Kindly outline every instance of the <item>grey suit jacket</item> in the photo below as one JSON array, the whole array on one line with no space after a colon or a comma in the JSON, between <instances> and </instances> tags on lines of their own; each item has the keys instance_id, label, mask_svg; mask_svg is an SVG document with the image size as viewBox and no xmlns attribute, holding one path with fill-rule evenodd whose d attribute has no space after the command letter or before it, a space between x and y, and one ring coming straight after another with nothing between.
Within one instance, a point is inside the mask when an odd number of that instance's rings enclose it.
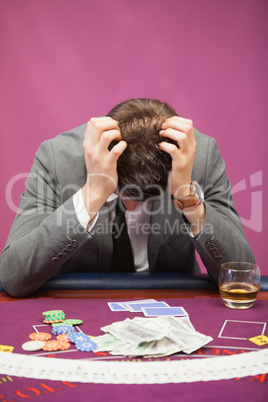
<instances>
[{"instance_id":1,"label":"grey suit jacket","mask_svg":"<svg viewBox=\"0 0 268 402\"><path fill-rule=\"evenodd\" d=\"M80 224L75 213L72 196L83 186L86 180L86 171L82 146L86 124L75 129L59 135L53 139L44 142L37 151L30 174L26 181L25 190L21 196L19 208L0 260L0 283L11 296L25 296L36 290L58 272L108 272L113 249L112 237L109 231L109 217L107 203L102 207L93 234L89 234ZM220 265L226 261L245 261L254 262L254 257L245 237L240 218L235 209L231 194L230 184L226 176L225 165L214 139L195 131L197 146L192 176L202 187L205 195L206 221L204 229L196 238L190 236L182 213L172 205L170 195L167 191L158 199L153 202L150 233L148 239L148 256L150 272L168 272L189 273L200 272L195 256L195 249L199 253L210 276L217 282Z\"/></svg>"}]
</instances>

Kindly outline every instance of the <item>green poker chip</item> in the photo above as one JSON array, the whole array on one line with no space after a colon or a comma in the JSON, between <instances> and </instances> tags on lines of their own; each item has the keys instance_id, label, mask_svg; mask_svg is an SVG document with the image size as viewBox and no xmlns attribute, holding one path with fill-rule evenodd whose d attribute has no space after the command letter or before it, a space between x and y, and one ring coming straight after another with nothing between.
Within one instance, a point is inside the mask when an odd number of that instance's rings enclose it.
<instances>
[{"instance_id":1,"label":"green poker chip","mask_svg":"<svg viewBox=\"0 0 268 402\"><path fill-rule=\"evenodd\" d=\"M65 313L61 310L49 310L51 311L46 311L41 314L43 314L45 319L44 320L45 323L54 323L63 321L65 318Z\"/></svg>"},{"instance_id":2,"label":"green poker chip","mask_svg":"<svg viewBox=\"0 0 268 402\"><path fill-rule=\"evenodd\" d=\"M59 323L52 323L52 325L50 326L55 327L64 325L72 327L72 325L71 324L67 324L62 321Z\"/></svg>"},{"instance_id":3,"label":"green poker chip","mask_svg":"<svg viewBox=\"0 0 268 402\"><path fill-rule=\"evenodd\" d=\"M83 321L79 319L67 319L63 320L61 324L68 325L79 325L83 323Z\"/></svg>"},{"instance_id":4,"label":"green poker chip","mask_svg":"<svg viewBox=\"0 0 268 402\"><path fill-rule=\"evenodd\" d=\"M64 312L61 310L50 310L52 311L48 311L41 313L45 316L53 316L64 315Z\"/></svg>"}]
</instances>

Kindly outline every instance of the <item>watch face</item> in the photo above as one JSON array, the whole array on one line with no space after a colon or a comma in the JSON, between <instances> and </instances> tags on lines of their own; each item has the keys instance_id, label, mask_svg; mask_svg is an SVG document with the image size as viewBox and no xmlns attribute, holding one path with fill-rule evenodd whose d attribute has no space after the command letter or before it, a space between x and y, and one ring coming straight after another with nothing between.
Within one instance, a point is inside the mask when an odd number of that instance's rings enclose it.
<instances>
[{"instance_id":1,"label":"watch face","mask_svg":"<svg viewBox=\"0 0 268 402\"><path fill-rule=\"evenodd\" d=\"M195 181L191 182L193 183L193 190L194 194L196 194L200 199L201 200L203 201L204 199L204 194L202 189L200 185Z\"/></svg>"}]
</instances>

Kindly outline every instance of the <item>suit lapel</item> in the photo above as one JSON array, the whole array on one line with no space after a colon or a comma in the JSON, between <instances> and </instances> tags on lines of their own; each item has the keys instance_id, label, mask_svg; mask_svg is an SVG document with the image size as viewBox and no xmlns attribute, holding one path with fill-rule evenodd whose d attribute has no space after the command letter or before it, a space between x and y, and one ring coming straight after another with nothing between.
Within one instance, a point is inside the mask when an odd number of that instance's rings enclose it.
<instances>
[{"instance_id":1,"label":"suit lapel","mask_svg":"<svg viewBox=\"0 0 268 402\"><path fill-rule=\"evenodd\" d=\"M165 221L170 214L172 210L172 206L170 194L166 191L161 197L153 202L151 219L150 232L148 238L148 256L149 268L150 272L155 271L155 267L158 254L161 243L163 238L165 225Z\"/></svg>"},{"instance_id":2,"label":"suit lapel","mask_svg":"<svg viewBox=\"0 0 268 402\"><path fill-rule=\"evenodd\" d=\"M108 272L112 255L113 244L112 239L110 222L108 204L103 204L105 205L101 208L97 224L98 229L96 233L98 239L99 247L99 272Z\"/></svg>"}]
</instances>

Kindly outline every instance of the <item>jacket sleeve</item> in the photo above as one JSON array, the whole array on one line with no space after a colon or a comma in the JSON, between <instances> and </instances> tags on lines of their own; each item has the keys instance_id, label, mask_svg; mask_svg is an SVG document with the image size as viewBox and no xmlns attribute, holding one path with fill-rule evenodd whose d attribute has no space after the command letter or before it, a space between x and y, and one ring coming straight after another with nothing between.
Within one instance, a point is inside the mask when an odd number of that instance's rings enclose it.
<instances>
[{"instance_id":1,"label":"jacket sleeve","mask_svg":"<svg viewBox=\"0 0 268 402\"><path fill-rule=\"evenodd\" d=\"M209 274L214 281L218 283L218 276L220 267L222 263L230 261L236 261L255 262L254 256L245 235L240 217L235 208L231 193L231 186L226 174L225 165L216 142L214 138L210 138L206 152L202 152L206 154L205 165L205 172L202 172L206 214L206 221L205 226L199 235L192 240ZM200 175L200 182L202 180Z\"/></svg>"},{"instance_id":2,"label":"jacket sleeve","mask_svg":"<svg viewBox=\"0 0 268 402\"><path fill-rule=\"evenodd\" d=\"M0 258L0 282L4 289L13 297L19 297L28 295L42 286L47 280L53 276L78 248L82 246L90 237L89 233L80 225L75 212L72 196L62 204L62 192L56 176L53 150L50 141L45 141L37 152L31 171L26 181L25 190L21 196L19 207L3 252Z\"/></svg>"}]
</instances>

